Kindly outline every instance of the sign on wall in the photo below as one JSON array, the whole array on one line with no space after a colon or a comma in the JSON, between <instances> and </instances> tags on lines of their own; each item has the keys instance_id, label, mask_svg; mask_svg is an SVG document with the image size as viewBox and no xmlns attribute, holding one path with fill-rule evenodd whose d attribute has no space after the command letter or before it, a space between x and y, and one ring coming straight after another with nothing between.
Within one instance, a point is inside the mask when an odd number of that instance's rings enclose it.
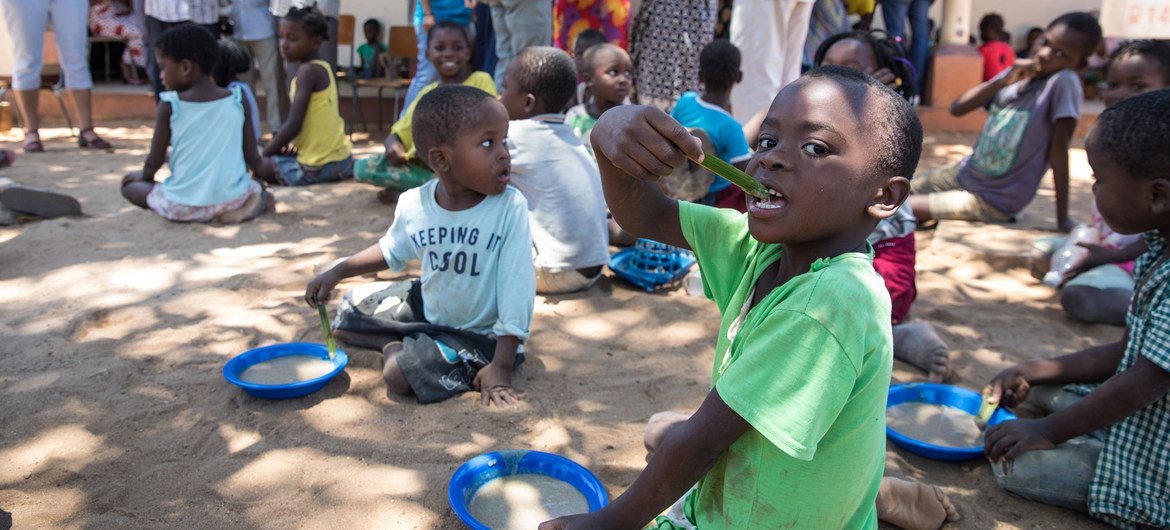
<instances>
[{"instance_id":1,"label":"sign on wall","mask_svg":"<svg viewBox=\"0 0 1170 530\"><path fill-rule=\"evenodd\" d=\"M1103 0L1100 19L1105 36L1132 39L1140 38L1170 39L1170 0Z\"/></svg>"}]
</instances>

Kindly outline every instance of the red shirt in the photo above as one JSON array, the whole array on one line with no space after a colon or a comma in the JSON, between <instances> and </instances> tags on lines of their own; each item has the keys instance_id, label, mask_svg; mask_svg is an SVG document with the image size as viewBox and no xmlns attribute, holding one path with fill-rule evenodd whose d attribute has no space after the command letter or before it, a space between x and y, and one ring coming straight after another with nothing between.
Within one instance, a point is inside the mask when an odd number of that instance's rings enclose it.
<instances>
[{"instance_id":1,"label":"red shirt","mask_svg":"<svg viewBox=\"0 0 1170 530\"><path fill-rule=\"evenodd\" d=\"M984 59L983 77L983 81L986 81L1013 65L1015 59L1015 55L1014 51L1008 43L1001 41L990 41L983 44L978 48Z\"/></svg>"}]
</instances>

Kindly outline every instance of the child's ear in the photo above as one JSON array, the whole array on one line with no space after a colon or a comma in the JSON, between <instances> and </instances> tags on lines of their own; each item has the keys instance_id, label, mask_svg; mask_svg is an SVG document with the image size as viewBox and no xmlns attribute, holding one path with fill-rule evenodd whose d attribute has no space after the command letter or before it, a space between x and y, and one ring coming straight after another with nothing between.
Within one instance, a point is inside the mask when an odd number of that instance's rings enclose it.
<instances>
[{"instance_id":1,"label":"child's ear","mask_svg":"<svg viewBox=\"0 0 1170 530\"><path fill-rule=\"evenodd\" d=\"M1148 182L1146 186L1146 191L1149 197L1149 206L1152 213L1157 214L1165 214L1170 213L1170 179L1162 178L1157 178Z\"/></svg>"},{"instance_id":2,"label":"child's ear","mask_svg":"<svg viewBox=\"0 0 1170 530\"><path fill-rule=\"evenodd\" d=\"M743 74L742 70L738 70L736 75L735 84L738 84L742 82L743 78Z\"/></svg>"},{"instance_id":3,"label":"child's ear","mask_svg":"<svg viewBox=\"0 0 1170 530\"><path fill-rule=\"evenodd\" d=\"M901 205L906 201L910 193L910 181L904 177L897 176L889 178L874 196L867 207L868 213L876 219L881 220L893 216Z\"/></svg>"},{"instance_id":4,"label":"child's ear","mask_svg":"<svg viewBox=\"0 0 1170 530\"><path fill-rule=\"evenodd\" d=\"M428 166L437 174L442 173L448 173L450 169L450 154L447 150L447 146L434 147L428 150L427 155Z\"/></svg>"},{"instance_id":5,"label":"child's ear","mask_svg":"<svg viewBox=\"0 0 1170 530\"><path fill-rule=\"evenodd\" d=\"M523 108L526 114L531 114L536 112L537 106L537 99L535 95L531 93L526 93L525 98L524 106Z\"/></svg>"}]
</instances>

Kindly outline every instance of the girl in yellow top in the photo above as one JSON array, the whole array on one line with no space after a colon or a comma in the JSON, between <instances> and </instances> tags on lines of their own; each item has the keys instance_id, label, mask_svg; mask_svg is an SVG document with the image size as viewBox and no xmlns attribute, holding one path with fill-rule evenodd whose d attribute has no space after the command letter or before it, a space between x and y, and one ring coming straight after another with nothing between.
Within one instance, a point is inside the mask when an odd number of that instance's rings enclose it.
<instances>
[{"instance_id":1,"label":"girl in yellow top","mask_svg":"<svg viewBox=\"0 0 1170 530\"><path fill-rule=\"evenodd\" d=\"M423 160L416 156L411 130L411 123L416 102L424 95L440 85L461 84L478 88L494 96L497 92L492 76L484 72L471 70L472 42L462 25L449 21L439 21L428 32L427 59L434 65L439 75L439 80L423 88L394 125L385 141L386 154L357 161L354 173L357 180L385 188L378 196L384 202L395 202L399 192L421 185L434 176Z\"/></svg>"},{"instance_id":2,"label":"girl in yellow top","mask_svg":"<svg viewBox=\"0 0 1170 530\"><path fill-rule=\"evenodd\" d=\"M280 23L280 52L285 61L299 64L290 88L290 109L288 118L263 151L265 162L260 177L269 183L296 186L335 181L351 177L353 173L352 146L344 131L344 123L338 111L338 93L333 73L327 62L315 59L319 45L328 38L325 17L314 7L292 8Z\"/></svg>"}]
</instances>

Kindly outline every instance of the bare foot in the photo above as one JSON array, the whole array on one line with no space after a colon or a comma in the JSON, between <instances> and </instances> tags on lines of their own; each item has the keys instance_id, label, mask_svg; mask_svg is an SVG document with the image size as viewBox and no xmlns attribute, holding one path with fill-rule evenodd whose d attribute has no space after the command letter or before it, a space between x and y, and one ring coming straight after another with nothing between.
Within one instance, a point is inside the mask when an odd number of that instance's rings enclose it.
<instances>
[{"instance_id":1,"label":"bare foot","mask_svg":"<svg viewBox=\"0 0 1170 530\"><path fill-rule=\"evenodd\" d=\"M661 442L668 428L674 425L686 421L691 415L670 411L665 411L653 414L648 421L644 433L644 444L647 451L646 461L649 461L652 455Z\"/></svg>"},{"instance_id":2,"label":"bare foot","mask_svg":"<svg viewBox=\"0 0 1170 530\"><path fill-rule=\"evenodd\" d=\"M947 522L959 521L960 517L955 507L939 487L893 477L883 477L876 501L876 506L879 520L909 530L936 530Z\"/></svg>"},{"instance_id":3,"label":"bare foot","mask_svg":"<svg viewBox=\"0 0 1170 530\"><path fill-rule=\"evenodd\" d=\"M927 372L929 380L933 382L942 382L948 380L952 375L948 346L938 335L930 324L926 322L915 322L906 324L900 324L893 327L893 349L894 357L911 364Z\"/></svg>"},{"instance_id":4,"label":"bare foot","mask_svg":"<svg viewBox=\"0 0 1170 530\"><path fill-rule=\"evenodd\" d=\"M235 224L244 222L255 218L262 214L267 210L269 201L275 201L274 197L270 193L265 190L258 194L253 194L237 209L220 214L214 221L226 224Z\"/></svg>"}]
</instances>

